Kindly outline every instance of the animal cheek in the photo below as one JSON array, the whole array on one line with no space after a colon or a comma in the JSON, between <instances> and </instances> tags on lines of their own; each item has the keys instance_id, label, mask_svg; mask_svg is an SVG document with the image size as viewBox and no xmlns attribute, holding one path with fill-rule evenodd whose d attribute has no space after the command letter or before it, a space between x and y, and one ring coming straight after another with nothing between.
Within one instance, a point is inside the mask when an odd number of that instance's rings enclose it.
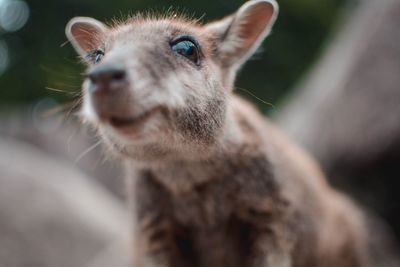
<instances>
[{"instance_id":1,"label":"animal cheek","mask_svg":"<svg viewBox=\"0 0 400 267\"><path fill-rule=\"evenodd\" d=\"M181 80L176 77L180 76L170 75L162 80L162 86L157 93L157 98L160 103L163 103L170 108L176 109L186 106L186 102L188 92L187 91L184 84Z\"/></svg>"}]
</instances>

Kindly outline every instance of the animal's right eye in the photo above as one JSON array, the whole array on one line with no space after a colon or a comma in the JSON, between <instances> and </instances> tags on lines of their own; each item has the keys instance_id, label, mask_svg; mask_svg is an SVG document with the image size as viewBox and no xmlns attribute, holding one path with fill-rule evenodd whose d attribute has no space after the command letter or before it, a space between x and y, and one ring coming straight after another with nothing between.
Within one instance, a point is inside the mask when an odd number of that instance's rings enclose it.
<instances>
[{"instance_id":1,"label":"animal's right eye","mask_svg":"<svg viewBox=\"0 0 400 267\"><path fill-rule=\"evenodd\" d=\"M105 54L103 50L101 49L96 49L92 51L87 55L89 56L86 56L90 59L89 60L96 64L96 63L100 62L102 58L103 58Z\"/></svg>"},{"instance_id":2,"label":"animal's right eye","mask_svg":"<svg viewBox=\"0 0 400 267\"><path fill-rule=\"evenodd\" d=\"M181 36L175 40L170 44L171 46L172 51L181 55L187 58L193 62L197 65L199 64L199 49L197 43L194 39L193 37L187 36Z\"/></svg>"}]
</instances>

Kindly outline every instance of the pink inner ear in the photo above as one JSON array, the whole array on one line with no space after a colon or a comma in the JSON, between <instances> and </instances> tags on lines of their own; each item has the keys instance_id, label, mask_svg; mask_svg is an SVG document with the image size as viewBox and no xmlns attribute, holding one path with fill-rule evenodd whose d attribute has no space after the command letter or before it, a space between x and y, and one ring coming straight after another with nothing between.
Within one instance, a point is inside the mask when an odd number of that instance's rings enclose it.
<instances>
[{"instance_id":1,"label":"pink inner ear","mask_svg":"<svg viewBox=\"0 0 400 267\"><path fill-rule=\"evenodd\" d=\"M274 12L273 6L269 4L261 4L251 7L246 12L246 17L240 25L239 35L242 40L242 46L245 51L249 50L263 33L272 17Z\"/></svg>"},{"instance_id":2,"label":"pink inner ear","mask_svg":"<svg viewBox=\"0 0 400 267\"><path fill-rule=\"evenodd\" d=\"M75 23L71 28L71 33L74 37L76 41L81 48L83 50L87 52L92 50L98 47L99 43L98 38L99 30L95 27L86 23Z\"/></svg>"}]
</instances>

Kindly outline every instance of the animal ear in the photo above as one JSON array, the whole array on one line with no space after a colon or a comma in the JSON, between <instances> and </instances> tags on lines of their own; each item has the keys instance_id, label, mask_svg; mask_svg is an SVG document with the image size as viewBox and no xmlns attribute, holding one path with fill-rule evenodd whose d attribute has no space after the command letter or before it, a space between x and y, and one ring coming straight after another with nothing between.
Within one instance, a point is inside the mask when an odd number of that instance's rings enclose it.
<instances>
[{"instance_id":1,"label":"animal ear","mask_svg":"<svg viewBox=\"0 0 400 267\"><path fill-rule=\"evenodd\" d=\"M107 27L101 22L95 19L87 17L75 17L69 21L66 27L66 35L69 40L79 55L80 54L84 59L89 52L100 47L101 45L101 38L103 34L107 31Z\"/></svg>"},{"instance_id":2,"label":"animal ear","mask_svg":"<svg viewBox=\"0 0 400 267\"><path fill-rule=\"evenodd\" d=\"M237 12L219 21L213 22L205 25L205 29L212 37L215 45L214 50L220 62L223 67L238 67L246 61L257 49L266 36L269 34L278 14L278 4L273 0L251 0L242 5Z\"/></svg>"}]
</instances>

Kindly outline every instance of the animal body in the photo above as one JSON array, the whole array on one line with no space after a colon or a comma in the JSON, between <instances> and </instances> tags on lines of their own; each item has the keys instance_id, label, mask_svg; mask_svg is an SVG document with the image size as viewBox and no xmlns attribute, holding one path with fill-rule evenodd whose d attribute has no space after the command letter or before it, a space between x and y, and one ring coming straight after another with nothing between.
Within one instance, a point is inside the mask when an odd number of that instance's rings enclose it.
<instances>
[{"instance_id":1,"label":"animal body","mask_svg":"<svg viewBox=\"0 0 400 267\"><path fill-rule=\"evenodd\" d=\"M369 266L368 235L364 216L352 202L329 186L317 165L304 152L291 142L250 104L233 93L236 72L254 52L269 33L278 13L278 4L272 0L252 0L244 4L235 14L205 25L173 14L165 16L138 15L110 27L92 18L78 17L71 20L65 29L69 40L88 66L87 75L83 84L83 98L82 117L96 128L112 154L125 163L133 220L133 266L138 267L326 267L354 267Z\"/></svg>"}]
</instances>

